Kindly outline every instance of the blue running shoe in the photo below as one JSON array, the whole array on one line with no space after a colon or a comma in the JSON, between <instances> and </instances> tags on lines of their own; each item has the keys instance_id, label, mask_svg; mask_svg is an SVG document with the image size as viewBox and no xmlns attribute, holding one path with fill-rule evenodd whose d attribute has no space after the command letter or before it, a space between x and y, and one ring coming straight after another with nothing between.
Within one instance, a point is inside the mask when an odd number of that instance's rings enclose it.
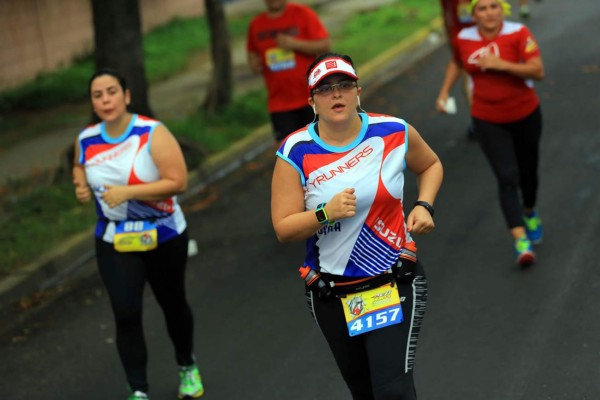
<instances>
[{"instance_id":1,"label":"blue running shoe","mask_svg":"<svg viewBox=\"0 0 600 400\"><path fill-rule=\"evenodd\" d=\"M521 266L527 266L535 262L535 254L530 240L526 237L522 237L515 240L515 251L517 256L516 263Z\"/></svg>"},{"instance_id":2,"label":"blue running shoe","mask_svg":"<svg viewBox=\"0 0 600 400\"><path fill-rule=\"evenodd\" d=\"M534 244L538 244L542 242L543 235L543 231L542 222L536 211L534 211L529 215L524 215L524 219L527 238Z\"/></svg>"}]
</instances>

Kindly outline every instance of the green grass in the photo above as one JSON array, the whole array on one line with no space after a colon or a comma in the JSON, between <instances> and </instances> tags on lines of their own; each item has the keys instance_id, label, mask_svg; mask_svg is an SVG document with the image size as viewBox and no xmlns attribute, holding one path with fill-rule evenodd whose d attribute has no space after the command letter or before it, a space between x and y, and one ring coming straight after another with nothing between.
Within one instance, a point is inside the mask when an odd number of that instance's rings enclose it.
<instances>
[{"instance_id":1,"label":"green grass","mask_svg":"<svg viewBox=\"0 0 600 400\"><path fill-rule=\"evenodd\" d=\"M92 204L80 205L75 202L72 185L67 181L51 186L41 186L11 203L0 193L0 230L0 277L57 245L70 235L89 229L95 219L95 210ZM393 4L371 12L361 13L351 18L333 39L333 50L351 55L360 73L360 66L407 37L439 14L438 0L399 0ZM175 134L197 144L209 154L220 151L251 132L255 128L268 122L265 89L238 96L229 108L219 115L210 115L200 111L182 119L164 121ZM165 79L185 69L191 56L208 49L208 28L203 17L185 20L177 20L148 34L144 40L147 74L151 83ZM20 88L0 94L0 114L5 114L6 110L37 109L43 113L47 107L68 102L87 103L87 81L93 69L90 57L82 59L71 67L41 76ZM30 116L12 118L0 116L0 132L14 131L14 127L25 126L18 132L26 132L24 136L34 135L39 129L31 125ZM243 40L250 16L228 20L231 40ZM54 124L76 120L75 116L60 112ZM0 145L17 139L4 134L0 139ZM22 190L23 182L13 183L13 190Z\"/></svg>"},{"instance_id":2,"label":"green grass","mask_svg":"<svg viewBox=\"0 0 600 400\"><path fill-rule=\"evenodd\" d=\"M248 135L251 130L268 122L269 118L266 108L266 90L260 90L247 93L233 100L233 104L218 115L212 115L199 111L184 119L168 120L164 122L172 132L177 132L177 135L200 144L203 149L209 153L215 153L226 148L234 142Z\"/></svg>"},{"instance_id":3,"label":"green grass","mask_svg":"<svg viewBox=\"0 0 600 400\"><path fill-rule=\"evenodd\" d=\"M10 206L10 216L0 224L0 254L2 254L0 266L0 276L15 268L23 265L34 257L58 245L71 235L84 231L92 226L96 218L95 209L88 204L82 206L75 201L73 186L68 181L60 184L47 187L41 187L34 191L29 193Z\"/></svg>"},{"instance_id":4,"label":"green grass","mask_svg":"<svg viewBox=\"0 0 600 400\"><path fill-rule=\"evenodd\" d=\"M192 19L177 19L166 25L152 31L144 40L144 47L146 63L145 65L149 81L154 82L167 78L172 75L185 69L191 55L196 52L208 50L210 41L208 24L206 18L194 18ZM241 37L245 34L250 18L250 16L230 18L228 22L229 33L231 38Z\"/></svg>"},{"instance_id":5,"label":"green grass","mask_svg":"<svg viewBox=\"0 0 600 400\"><path fill-rule=\"evenodd\" d=\"M394 45L398 44L401 40L408 37L417 30L425 26L434 18L440 14L439 1L423 0L401 0L372 12L363 13L356 15L347 22L333 44L334 50L351 56L360 75L360 65L364 64Z\"/></svg>"}]
</instances>

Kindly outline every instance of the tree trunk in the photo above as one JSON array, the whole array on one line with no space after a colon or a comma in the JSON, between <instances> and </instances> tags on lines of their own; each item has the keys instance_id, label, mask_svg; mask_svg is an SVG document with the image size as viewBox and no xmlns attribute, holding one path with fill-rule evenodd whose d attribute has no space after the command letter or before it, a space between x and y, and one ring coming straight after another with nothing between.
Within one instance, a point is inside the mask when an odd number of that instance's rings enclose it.
<instances>
[{"instance_id":1,"label":"tree trunk","mask_svg":"<svg viewBox=\"0 0 600 400\"><path fill-rule=\"evenodd\" d=\"M204 103L204 109L215 114L232 103L233 86L232 69L232 61L228 28L222 3L222 0L205 0L206 16L208 20L210 31L211 56L213 64L212 77Z\"/></svg>"},{"instance_id":2,"label":"tree trunk","mask_svg":"<svg viewBox=\"0 0 600 400\"><path fill-rule=\"evenodd\" d=\"M148 101L148 92L144 61L143 42L139 4L139 0L92 0L93 17L95 40L95 65L97 69L107 67L117 70L127 81L131 94L130 111L152 117L154 116Z\"/></svg>"}]
</instances>

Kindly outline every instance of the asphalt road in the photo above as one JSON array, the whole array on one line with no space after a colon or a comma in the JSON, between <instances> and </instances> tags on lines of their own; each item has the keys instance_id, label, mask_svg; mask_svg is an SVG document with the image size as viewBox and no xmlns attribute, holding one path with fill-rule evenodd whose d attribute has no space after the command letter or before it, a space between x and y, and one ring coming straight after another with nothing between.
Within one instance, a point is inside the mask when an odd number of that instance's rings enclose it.
<instances>
[{"instance_id":1,"label":"asphalt road","mask_svg":"<svg viewBox=\"0 0 600 400\"><path fill-rule=\"evenodd\" d=\"M459 112L455 116L437 115L432 108L450 52L443 47L405 73L368 89L362 105L367 110L400 116L416 127L438 153L445 167L445 181L436 205L436 232L418 239L420 254L429 276L429 303L417 354L416 381L420 400L478 399L495 400L594 400L600 398L600 315L595 297L600 291L599 249L600 239L600 49L597 0L570 2L546 1L534 4L534 18L529 24L542 49L547 77L537 88L542 101L544 118L539 209L545 224L545 242L538 247L538 263L526 271L515 267L511 240L505 229L498 204L494 179L477 144L466 140L467 112L462 94L456 90ZM297 399L334 400L350 398L320 333L308 314L297 269L302 258L303 244L277 244L270 222L269 200L274 148L186 204L191 236L198 241L199 255L190 259L188 293L196 318L196 352L205 384L207 400ZM81 278L79 286L0 341L0 399L124 399L126 385L116 352L108 299L95 273ZM160 310L148 289L146 295L145 326L150 353L149 372L152 399L175 399L177 377L173 355ZM413 178L406 189L408 203L415 198Z\"/></svg>"}]
</instances>

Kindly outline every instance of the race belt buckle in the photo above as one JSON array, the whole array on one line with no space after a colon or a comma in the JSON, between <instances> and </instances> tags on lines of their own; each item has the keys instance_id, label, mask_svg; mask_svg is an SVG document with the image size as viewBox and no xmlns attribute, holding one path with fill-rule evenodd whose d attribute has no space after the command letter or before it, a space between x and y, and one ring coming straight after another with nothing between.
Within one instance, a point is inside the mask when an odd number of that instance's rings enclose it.
<instances>
[{"instance_id":1,"label":"race belt buckle","mask_svg":"<svg viewBox=\"0 0 600 400\"><path fill-rule=\"evenodd\" d=\"M343 307L348 330L350 336L354 336L378 329L388 326L401 323L404 319L401 307L399 293L396 287L392 283L388 283L382 286L362 292L352 294L340 299Z\"/></svg>"},{"instance_id":2,"label":"race belt buckle","mask_svg":"<svg viewBox=\"0 0 600 400\"><path fill-rule=\"evenodd\" d=\"M152 250L157 247L157 230L155 224L148 221L121 221L116 224L114 239L114 249L120 252L138 252Z\"/></svg>"}]
</instances>

